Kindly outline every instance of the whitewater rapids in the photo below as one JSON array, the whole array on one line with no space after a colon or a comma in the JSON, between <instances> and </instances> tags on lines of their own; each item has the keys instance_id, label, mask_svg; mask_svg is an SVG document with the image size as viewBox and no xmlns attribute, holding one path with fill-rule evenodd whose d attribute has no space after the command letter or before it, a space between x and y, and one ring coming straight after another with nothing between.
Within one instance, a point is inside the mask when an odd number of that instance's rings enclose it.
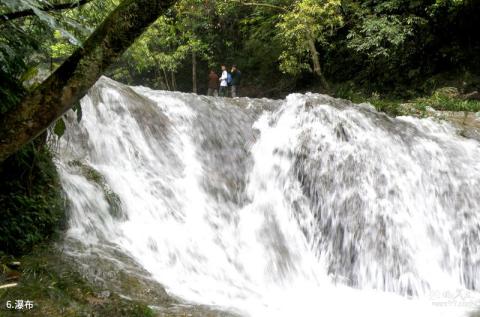
<instances>
[{"instance_id":1,"label":"whitewater rapids","mask_svg":"<svg viewBox=\"0 0 480 317\"><path fill-rule=\"evenodd\" d=\"M317 94L292 94L284 100L216 98L125 86L103 76L82 100L83 117L79 123L73 114L68 115L66 134L60 139L57 164L63 188L69 201L69 237L91 247L109 243L130 256L171 294L192 303L210 305L244 316L467 316L480 307L480 143L461 137L453 126L445 122L407 117L390 118L367 105L359 105Z\"/></svg>"}]
</instances>

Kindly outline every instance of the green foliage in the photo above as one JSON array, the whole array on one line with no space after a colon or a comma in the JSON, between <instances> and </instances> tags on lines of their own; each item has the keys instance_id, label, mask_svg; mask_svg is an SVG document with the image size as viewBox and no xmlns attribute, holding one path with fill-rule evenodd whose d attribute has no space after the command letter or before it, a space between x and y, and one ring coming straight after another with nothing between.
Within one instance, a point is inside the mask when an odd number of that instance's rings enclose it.
<instances>
[{"instance_id":1,"label":"green foliage","mask_svg":"<svg viewBox=\"0 0 480 317\"><path fill-rule=\"evenodd\" d=\"M354 79L359 87L410 97L416 94L428 92L431 88L424 85L428 78L440 73L453 70L478 70L479 57L473 52L480 47L480 43L472 32L480 27L479 21L475 17L480 12L479 7L470 1L413 1L399 0L377 1L366 0L364 1L343 1L342 5L347 27L337 34L335 51L330 51L328 64L333 66L330 70L339 81L345 78ZM353 67L345 67L349 63Z\"/></svg>"},{"instance_id":2,"label":"green foliage","mask_svg":"<svg viewBox=\"0 0 480 317\"><path fill-rule=\"evenodd\" d=\"M65 132L66 126L64 121L63 118L61 118L57 120L54 127L54 132L59 138L62 137Z\"/></svg>"},{"instance_id":3,"label":"green foliage","mask_svg":"<svg viewBox=\"0 0 480 317\"><path fill-rule=\"evenodd\" d=\"M25 89L22 84L26 80L30 79L36 70L36 63L35 59L31 58L40 48L39 43L35 40L35 36L44 30L44 26L33 24L25 27L21 27L10 23L5 24L0 24L0 114L3 114L17 104L25 92Z\"/></svg>"},{"instance_id":4,"label":"green foliage","mask_svg":"<svg viewBox=\"0 0 480 317\"><path fill-rule=\"evenodd\" d=\"M177 2L169 14L161 17L130 47L123 60L125 64L132 65L129 77L140 77L146 79L151 86L163 89L176 90L175 74L180 70L193 53L207 64L212 64L212 41L214 41L212 18L211 14L213 9L208 6L204 1L194 0L183 0ZM153 74L154 80L149 83L148 80Z\"/></svg>"},{"instance_id":5,"label":"green foliage","mask_svg":"<svg viewBox=\"0 0 480 317\"><path fill-rule=\"evenodd\" d=\"M466 100L462 98L458 94L458 92L455 94L450 93L444 89L439 89L433 93L430 97L424 98L419 98L414 100L415 103L424 108L430 107L436 110L445 111L457 111L480 112L480 101L476 100Z\"/></svg>"},{"instance_id":6,"label":"green foliage","mask_svg":"<svg viewBox=\"0 0 480 317\"><path fill-rule=\"evenodd\" d=\"M19 102L21 98L24 93L24 90L19 81L11 77L5 73L0 69L0 82L2 83L0 86L0 101L1 99L0 107L0 115L2 115L15 106Z\"/></svg>"},{"instance_id":7,"label":"green foliage","mask_svg":"<svg viewBox=\"0 0 480 317\"><path fill-rule=\"evenodd\" d=\"M430 93L436 85L430 85L428 79L438 74L454 70L478 73L480 41L474 30L480 29L480 7L473 1L449 0L421 1L393 0L382 1L364 0L260 0L256 1L180 0L140 37L123 57L122 61L110 69L107 75L131 84L141 84L163 89L191 91L192 71L192 53L195 53L200 92L206 88L206 76L209 68L219 69L221 63L238 64L243 74L245 91L257 91L257 95L283 95L286 89L317 89L318 76L311 75L312 70L317 75L316 56L324 75L332 82L354 81L356 88L367 92L376 91L399 98L410 98L418 94ZM7 84L0 86L1 112L17 103L22 90L29 87L28 79L51 70L72 53L114 7L118 5L119 0L93 1L89 4L70 10L55 13L43 11L32 17L0 24L0 79ZM40 1L30 0L21 3L15 0L0 0L0 10L5 12L23 8L39 7Z\"/></svg>"},{"instance_id":8,"label":"green foliage","mask_svg":"<svg viewBox=\"0 0 480 317\"><path fill-rule=\"evenodd\" d=\"M63 58L67 57L72 54L74 50L76 47L66 39L64 38L59 30L56 30L53 32L54 42L50 47L51 53L52 58Z\"/></svg>"},{"instance_id":9,"label":"green foliage","mask_svg":"<svg viewBox=\"0 0 480 317\"><path fill-rule=\"evenodd\" d=\"M183 81L190 80L189 53L197 45L200 58L205 62L202 67L216 67L223 62L240 64L246 83L254 85L265 91L274 91L278 87L306 89L316 87L315 77L307 75L314 69L313 56L317 56L326 76L337 82L353 81L358 89L391 94L398 98L410 98L420 93L428 92L432 87L426 85L426 79L435 74L456 68L479 69L480 59L474 52L480 45L473 32L480 27L475 16L479 9L466 1L437 1L433 2L397 0L379 1L276 0L248 2L238 1L212 1L186 0L180 2L168 16L169 28L162 27L147 36L147 41L130 62L142 66L132 78L161 78L164 83L171 76L163 72L172 73Z\"/></svg>"},{"instance_id":10,"label":"green foliage","mask_svg":"<svg viewBox=\"0 0 480 317\"><path fill-rule=\"evenodd\" d=\"M35 15L8 21L0 21L0 114L4 113L16 105L24 94L47 75L62 60L69 56L91 32L93 27L98 24L113 6L114 0L102 1L96 1L76 9L67 10L60 13L56 13L39 10L45 6L55 2L53 1L44 1L28 0L24 1L12 0L0 0L0 14L30 9L34 10Z\"/></svg>"},{"instance_id":11,"label":"green foliage","mask_svg":"<svg viewBox=\"0 0 480 317\"><path fill-rule=\"evenodd\" d=\"M16 154L5 161L0 167L0 210L1 214L0 231L0 238L1 252L9 254L22 254L29 251L34 245L50 238L60 229L64 216L64 202L62 195L57 173L50 152L42 145L35 145L31 143Z\"/></svg>"},{"instance_id":12,"label":"green foliage","mask_svg":"<svg viewBox=\"0 0 480 317\"><path fill-rule=\"evenodd\" d=\"M395 54L396 50L404 44L406 40L413 36L415 28L426 22L421 18L413 16L403 17L387 15L388 16L370 17L363 17L357 27L351 30L347 37L348 41L348 47L360 53L364 53L371 58L384 57L389 57Z\"/></svg>"},{"instance_id":13,"label":"green foliage","mask_svg":"<svg viewBox=\"0 0 480 317\"><path fill-rule=\"evenodd\" d=\"M69 317L86 316L123 317L151 317L155 316L154 312L144 303L126 299L111 291L106 295L102 294L103 289L89 283L77 270L67 257L51 246L40 245L32 253L19 259L21 264L20 278L16 287L0 290L0 301L4 303L0 309L0 316L17 316L15 311L8 311L5 306L6 301L18 299L33 300L34 308L27 312L29 316L48 317L64 316ZM3 258L4 262L8 263L9 258ZM0 280L2 275L0 271Z\"/></svg>"},{"instance_id":14,"label":"green foliage","mask_svg":"<svg viewBox=\"0 0 480 317\"><path fill-rule=\"evenodd\" d=\"M278 31L277 35L284 46L284 50L280 56L280 68L283 72L295 75L299 74L305 70L311 70L308 58L311 53L309 42L310 41L326 44L328 36L332 34L336 28L342 25L343 19L339 11L341 3L340 0L301 0L293 2L293 8L289 9L288 12L281 14L280 21L277 25Z\"/></svg>"}]
</instances>

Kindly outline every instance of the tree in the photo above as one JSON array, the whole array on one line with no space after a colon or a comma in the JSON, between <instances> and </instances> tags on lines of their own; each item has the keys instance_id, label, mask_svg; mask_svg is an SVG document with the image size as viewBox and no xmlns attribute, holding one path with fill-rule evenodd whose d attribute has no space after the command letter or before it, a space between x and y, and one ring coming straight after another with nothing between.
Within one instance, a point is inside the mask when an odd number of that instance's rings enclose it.
<instances>
[{"instance_id":1,"label":"tree","mask_svg":"<svg viewBox=\"0 0 480 317\"><path fill-rule=\"evenodd\" d=\"M210 3L203 0L180 0L175 7L176 19L176 25L183 43L188 49L191 55L192 71L192 92L197 93L197 57L209 60L209 53L211 50L209 45L212 39L209 35L213 29L210 18L210 7L213 3L213 0Z\"/></svg>"},{"instance_id":2,"label":"tree","mask_svg":"<svg viewBox=\"0 0 480 317\"><path fill-rule=\"evenodd\" d=\"M323 87L328 90L329 86L322 71L319 54L315 46L317 42L324 44L327 42L327 34L332 32L338 27L342 25L343 21L339 8L341 4L340 0L301 0L295 2L293 8L281 15L281 20L277 25L279 30L278 35L284 44L284 50L280 58L281 62L280 66L282 71L295 75L306 69L310 69L310 65L303 61L308 54L313 65L313 72L320 80Z\"/></svg>"},{"instance_id":3,"label":"tree","mask_svg":"<svg viewBox=\"0 0 480 317\"><path fill-rule=\"evenodd\" d=\"M191 60L191 72L189 76L192 80L192 91L197 93L197 68L200 60L210 61L212 41L210 36L211 24L209 13L209 6L202 1L196 0L179 0L168 15L160 18L134 43L126 53L122 61L131 65L129 72L132 77L142 78L142 84L148 84L156 88L171 90L177 90L176 75L179 70L185 70ZM183 78L184 83L187 78ZM184 84L184 89L188 86Z\"/></svg>"},{"instance_id":4,"label":"tree","mask_svg":"<svg viewBox=\"0 0 480 317\"><path fill-rule=\"evenodd\" d=\"M281 52L279 57L280 69L285 74L296 76L305 71L311 71L319 79L322 86L328 91L329 87L322 70L319 53L316 44L328 45L328 36L344 23L340 10L341 6L341 0L301 0L287 1L283 0L269 1L239 1L232 1L232 5L256 8L243 22L256 26L261 32L254 30L250 33L262 38L262 42L270 47L281 46ZM266 44L264 33L269 33L268 28L275 30L273 35ZM264 14L268 10L276 14ZM250 36L249 43L253 42L254 38Z\"/></svg>"},{"instance_id":5,"label":"tree","mask_svg":"<svg viewBox=\"0 0 480 317\"><path fill-rule=\"evenodd\" d=\"M174 1L164 0L124 0L105 20L86 41L83 46L79 48L50 76L46 80L30 93L15 107L6 113L0 120L0 163L4 160L39 135L77 102L98 79L109 65L121 55L143 31L147 27L157 19Z\"/></svg>"},{"instance_id":6,"label":"tree","mask_svg":"<svg viewBox=\"0 0 480 317\"><path fill-rule=\"evenodd\" d=\"M130 63L133 67L129 67L129 71L145 79L147 78L146 74L153 73L153 81L149 84L157 88L169 90L176 90L176 85L175 74L178 68L188 55L188 48L183 44L175 21L170 17L162 16L154 23L148 29L127 51L123 58L124 63Z\"/></svg>"}]
</instances>

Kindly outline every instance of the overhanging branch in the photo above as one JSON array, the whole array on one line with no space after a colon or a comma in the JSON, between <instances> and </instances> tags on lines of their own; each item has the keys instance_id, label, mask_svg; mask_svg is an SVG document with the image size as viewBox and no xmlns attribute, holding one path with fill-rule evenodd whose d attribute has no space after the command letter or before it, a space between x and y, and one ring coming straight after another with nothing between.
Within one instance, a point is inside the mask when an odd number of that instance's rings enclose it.
<instances>
[{"instance_id":1,"label":"overhanging branch","mask_svg":"<svg viewBox=\"0 0 480 317\"><path fill-rule=\"evenodd\" d=\"M56 4L50 5L45 5L39 8L40 11L50 12L66 10L75 8L84 5L94 0L80 0L76 1L67 3ZM35 15L34 9L27 9L20 11L2 14L0 16L0 22L4 22L16 19Z\"/></svg>"},{"instance_id":2,"label":"overhanging branch","mask_svg":"<svg viewBox=\"0 0 480 317\"><path fill-rule=\"evenodd\" d=\"M86 94L88 90L98 79L110 64L116 61L141 33L172 5L173 0L124 0L103 22L85 42L83 46L79 48L50 76L29 94L15 107L0 118L0 163L43 132Z\"/></svg>"}]
</instances>

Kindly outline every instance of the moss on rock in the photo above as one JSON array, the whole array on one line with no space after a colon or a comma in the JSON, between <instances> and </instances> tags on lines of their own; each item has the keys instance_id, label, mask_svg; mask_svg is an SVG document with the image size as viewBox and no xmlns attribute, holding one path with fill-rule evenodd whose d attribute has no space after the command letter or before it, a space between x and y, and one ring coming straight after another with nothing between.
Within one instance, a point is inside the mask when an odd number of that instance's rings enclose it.
<instances>
[{"instance_id":1,"label":"moss on rock","mask_svg":"<svg viewBox=\"0 0 480 317\"><path fill-rule=\"evenodd\" d=\"M84 176L88 180L96 184L100 187L109 206L109 211L112 216L113 217L118 219L124 217L124 214L122 213L120 197L114 192L106 181L102 174L99 173L96 169L77 160L73 160L69 162L70 166L79 168L79 173Z\"/></svg>"},{"instance_id":2,"label":"moss on rock","mask_svg":"<svg viewBox=\"0 0 480 317\"><path fill-rule=\"evenodd\" d=\"M52 253L52 247L39 246L30 254L19 259L20 264L18 284L16 286L0 290L0 302L5 303L10 300L12 304L17 300L29 301L33 302L33 308L28 309L28 315L41 317L60 316L70 317L85 316L119 317L123 316L134 317L147 317L156 315L146 304L124 298L118 294L96 287L87 281L72 265L68 258L56 250ZM0 308L0 316L16 316L22 312L27 313L27 309L17 310L13 308L8 309L3 304Z\"/></svg>"}]
</instances>

